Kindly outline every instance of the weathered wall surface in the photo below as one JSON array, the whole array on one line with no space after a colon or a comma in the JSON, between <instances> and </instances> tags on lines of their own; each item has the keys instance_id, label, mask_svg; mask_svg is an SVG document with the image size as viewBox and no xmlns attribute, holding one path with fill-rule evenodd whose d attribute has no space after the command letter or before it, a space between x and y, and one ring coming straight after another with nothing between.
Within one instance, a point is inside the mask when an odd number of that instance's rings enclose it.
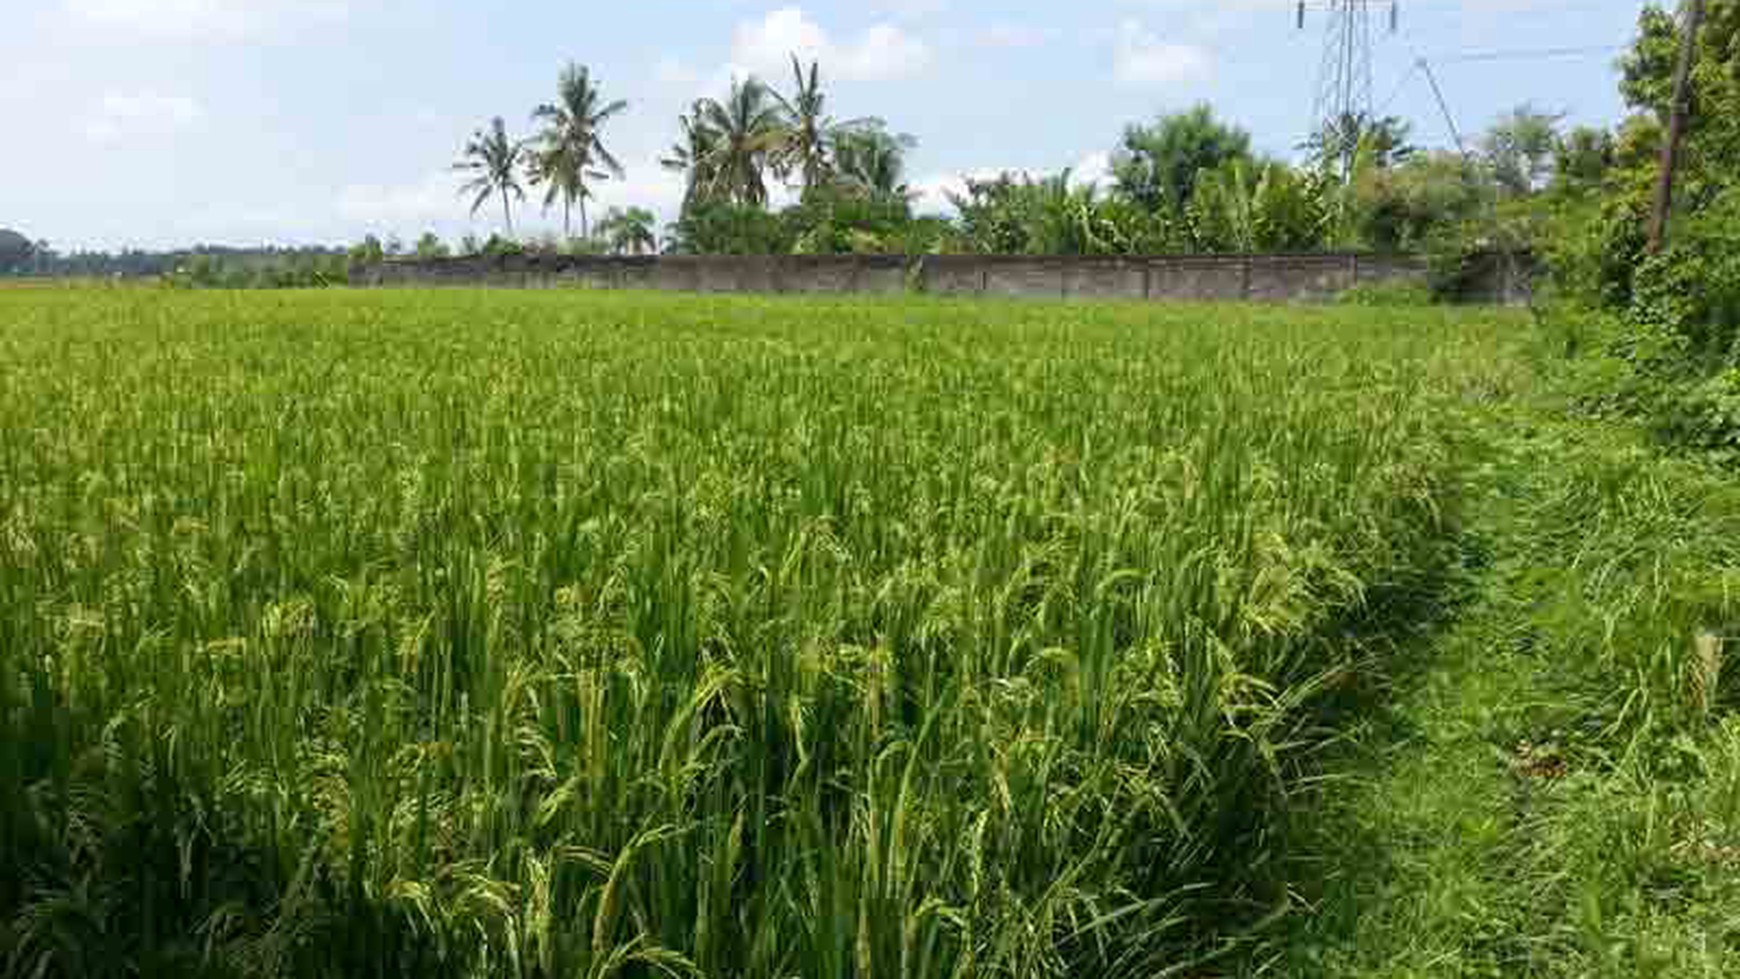
<instances>
[{"instance_id":1,"label":"weathered wall surface","mask_svg":"<svg viewBox=\"0 0 1740 979\"><path fill-rule=\"evenodd\" d=\"M1204 255L1107 258L999 256L681 256L635 257L533 255L388 262L352 268L351 283L370 286L466 286L643 289L722 293L895 294L910 290L941 295L1127 300L1323 302L1356 285L1424 281L1427 267L1418 256L1355 253L1314 254ZM1528 299L1527 265L1494 257L1474 264L1462 291L1467 302L1512 303Z\"/></svg>"}]
</instances>

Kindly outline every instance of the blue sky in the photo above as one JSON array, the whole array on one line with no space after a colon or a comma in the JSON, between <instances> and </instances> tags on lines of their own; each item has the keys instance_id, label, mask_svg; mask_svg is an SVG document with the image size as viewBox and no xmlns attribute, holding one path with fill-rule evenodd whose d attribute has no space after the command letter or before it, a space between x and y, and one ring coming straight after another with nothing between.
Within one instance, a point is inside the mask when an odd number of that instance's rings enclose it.
<instances>
[{"instance_id":1,"label":"blue sky","mask_svg":"<svg viewBox=\"0 0 1740 979\"><path fill-rule=\"evenodd\" d=\"M495 230L495 210L469 218L448 167L470 130L499 113L520 133L567 59L589 64L609 95L632 102L606 139L629 168L627 179L600 190L602 204L642 204L669 218L681 188L655 161L675 136L675 117L695 96L721 90L733 72L756 71L785 83L788 50L820 56L837 116L879 115L920 140L910 168L927 210L965 173L1073 168L1091 180L1126 123L1207 100L1270 152L1287 153L1308 128L1325 16L1313 8L1304 33L1294 29L1294 0L634 0L523 0L485 4L440 0L6 0L0 115L12 137L0 160L0 226L15 226L60 248L342 242L372 232L412 238L426 227L449 237ZM1611 51L1555 58L1454 61L1470 53L1622 44L1631 36L1642 0L1401 0L1399 35L1378 35L1373 98L1414 123L1417 143L1447 146L1449 136L1422 77L1407 74L1416 57L1431 58L1459 127L1473 132L1525 99L1581 122L1608 124L1620 116ZM526 211L523 232L558 227L560 214L540 215Z\"/></svg>"}]
</instances>

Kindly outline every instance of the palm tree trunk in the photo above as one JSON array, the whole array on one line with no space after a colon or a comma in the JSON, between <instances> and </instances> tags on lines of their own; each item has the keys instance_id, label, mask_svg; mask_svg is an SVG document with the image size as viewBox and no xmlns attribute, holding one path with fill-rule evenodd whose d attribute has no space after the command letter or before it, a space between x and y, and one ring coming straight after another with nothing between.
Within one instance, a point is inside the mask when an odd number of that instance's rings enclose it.
<instances>
[{"instance_id":1,"label":"palm tree trunk","mask_svg":"<svg viewBox=\"0 0 1740 979\"><path fill-rule=\"evenodd\" d=\"M506 229L506 234L510 239L513 235L513 230L509 198L505 188L501 190L501 196L504 214L504 221Z\"/></svg>"},{"instance_id":2,"label":"palm tree trunk","mask_svg":"<svg viewBox=\"0 0 1740 979\"><path fill-rule=\"evenodd\" d=\"M581 229L581 234L582 238L588 238L589 234L586 205L586 199L582 195L579 200L579 205Z\"/></svg>"},{"instance_id":3,"label":"palm tree trunk","mask_svg":"<svg viewBox=\"0 0 1740 979\"><path fill-rule=\"evenodd\" d=\"M571 195L565 193L563 197L564 207L564 241L572 240L571 227L571 220L570 216L572 200Z\"/></svg>"}]
</instances>

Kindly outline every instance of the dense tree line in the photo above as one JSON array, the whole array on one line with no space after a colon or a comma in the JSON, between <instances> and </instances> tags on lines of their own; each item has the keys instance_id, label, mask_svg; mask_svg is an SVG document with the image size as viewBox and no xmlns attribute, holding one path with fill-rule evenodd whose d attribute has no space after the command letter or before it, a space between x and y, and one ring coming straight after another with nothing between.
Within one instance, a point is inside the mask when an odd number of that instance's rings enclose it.
<instances>
[{"instance_id":1,"label":"dense tree line","mask_svg":"<svg viewBox=\"0 0 1740 979\"><path fill-rule=\"evenodd\" d=\"M178 250L150 250L128 249L117 252L82 250L62 253L45 241L31 242L19 233L0 229L0 275L95 279L161 279L172 284L242 288L315 286L344 283L347 276L348 257L346 249L315 246L240 248L204 245Z\"/></svg>"},{"instance_id":2,"label":"dense tree line","mask_svg":"<svg viewBox=\"0 0 1740 979\"><path fill-rule=\"evenodd\" d=\"M1740 0L1708 0L1692 66L1685 133L1664 243L1652 250L1648 239L1663 142L1673 97L1675 67L1683 35L1673 16L1652 3L1640 14L1638 40L1622 60L1622 93L1632 112L1612 133L1581 132L1556 144L1552 170L1561 191L1529 216L1552 269L1553 300L1539 305L1540 316L1588 371L1586 396L1592 408L1638 412L1652 419L1664 435L1740 461Z\"/></svg>"},{"instance_id":3,"label":"dense tree line","mask_svg":"<svg viewBox=\"0 0 1740 979\"><path fill-rule=\"evenodd\" d=\"M625 175L603 140L604 125L629 107L604 98L587 68L571 65L559 76L557 101L532 113L542 128L528 140L515 140L499 117L474 135L456 168L466 173L473 212L498 202L507 238L460 251L512 249L513 208L531 187L544 189L543 206L563 205L563 237L542 247L591 252L764 253L972 253L1090 255L1355 249L1427 251L1441 256L1447 282L1469 253L1487 247L1529 247L1529 241L1505 215L1514 202L1553 193L1570 181L1598 182L1610 162L1611 136L1595 130L1560 131L1560 117L1524 105L1500 119L1467 152L1425 151L1409 143L1408 126L1397 118L1351 117L1334 121L1299 147L1299 163L1260 154L1247 132L1216 117L1206 104L1125 128L1113 149L1110 179L1102 185L1081 182L1069 174L1006 173L987 179L968 179L949 196L952 216L917 214L905 162L916 141L875 118L840 120L831 115L821 65L792 58L790 89L782 91L754 76L735 79L723 97L698 99L677 119L678 138L659 164L684 180L683 204L661 241L645 211L614 211L592 229L584 211L599 182ZM573 237L568 212L580 210L580 237ZM787 188L793 202L774 208L779 186Z\"/></svg>"},{"instance_id":4,"label":"dense tree line","mask_svg":"<svg viewBox=\"0 0 1740 979\"><path fill-rule=\"evenodd\" d=\"M678 120L679 138L660 163L684 178L685 190L681 212L665 231L665 250L696 253L881 251L919 245L911 231L938 225L915 217L905 175L905 157L916 141L875 118L839 120L830 115L819 63L805 65L794 56L792 89L782 93L754 76L734 79L725 97L697 99ZM605 144L604 126L628 108L626 101L606 99L587 67L569 64L558 77L556 102L539 106L531 115L538 131L524 140L510 136L504 118L495 117L470 138L453 168L468 177L459 191L470 199L473 215L488 205L500 205L505 236L489 242L461 242L461 253L513 250L513 207L527 200L527 188L542 189L544 210L561 204L563 237L534 244L574 252L645 254L661 248L655 217L643 208L613 208L593 226L586 210L600 182L625 177L625 169ZM775 183L795 190L797 202L779 211L769 210ZM580 231L575 237L572 217L577 211Z\"/></svg>"},{"instance_id":5,"label":"dense tree line","mask_svg":"<svg viewBox=\"0 0 1740 979\"><path fill-rule=\"evenodd\" d=\"M784 90L753 76L735 79L722 96L696 99L676 121L677 139L658 164L683 180L681 209L664 227L644 208L613 208L594 216L600 184L627 175L608 143L607 127L630 109L625 101L608 98L588 68L571 63L559 73L553 99L531 110L532 135L517 138L503 117L493 118L467 141L455 166L473 213L499 208L502 234L447 243L427 232L411 246L372 238L351 249L351 260L552 250L580 253L971 253L1089 255L1349 249L1426 252L1450 285L1471 254L1490 249L1539 249L1554 215L1609 188L1616 172L1635 172L1659 142L1658 130L1635 118L1614 131L1562 128L1562 117L1524 105L1502 117L1462 151L1426 150L1411 144L1408 126L1397 118L1348 117L1328 124L1287 161L1255 150L1250 134L1203 105L1127 126L1114 141L1108 178L1089 184L1068 173L1009 173L961 182L947 216L918 213L906 163L916 141L877 117L838 119L832 112L821 64L794 59ZM0 273L174 275L206 281L312 281L341 275L325 250L64 256L17 236L0 240ZM1639 51L1628 64L1626 91L1635 106L1659 103L1672 52L1658 49L1672 20L1653 6L1644 16ZM562 233L529 240L515 236L515 211L532 194L545 211L560 207ZM190 274L189 257L209 256ZM1716 34L1727 4L1717 3Z\"/></svg>"}]
</instances>

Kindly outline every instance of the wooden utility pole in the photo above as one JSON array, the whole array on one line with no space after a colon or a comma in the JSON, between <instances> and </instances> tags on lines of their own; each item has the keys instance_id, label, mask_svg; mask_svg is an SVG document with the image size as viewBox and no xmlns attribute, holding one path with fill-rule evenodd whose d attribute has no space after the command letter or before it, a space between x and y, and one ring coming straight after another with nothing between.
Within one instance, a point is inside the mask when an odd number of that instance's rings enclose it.
<instances>
[{"instance_id":1,"label":"wooden utility pole","mask_svg":"<svg viewBox=\"0 0 1740 979\"><path fill-rule=\"evenodd\" d=\"M1691 74L1695 62L1697 36L1704 10L1703 0L1688 0L1680 52L1674 80L1674 89L1667 134L1664 143L1648 240L1649 253L1657 253L1666 241L1678 153L1685 126Z\"/></svg>"}]
</instances>

